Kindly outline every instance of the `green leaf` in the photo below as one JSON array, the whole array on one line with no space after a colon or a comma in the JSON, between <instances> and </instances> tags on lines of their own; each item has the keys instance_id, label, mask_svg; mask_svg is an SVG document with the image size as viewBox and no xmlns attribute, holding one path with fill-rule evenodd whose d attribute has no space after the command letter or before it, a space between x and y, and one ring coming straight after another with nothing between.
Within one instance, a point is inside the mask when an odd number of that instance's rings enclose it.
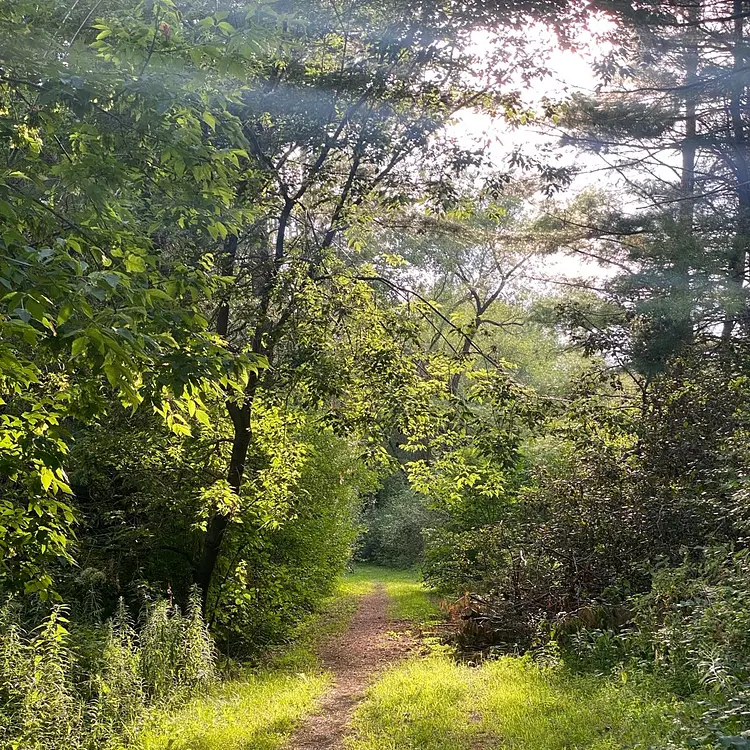
<instances>
[{"instance_id":1,"label":"green leaf","mask_svg":"<svg viewBox=\"0 0 750 750\"><path fill-rule=\"evenodd\" d=\"M209 111L205 111L202 116L202 120L210 127L212 131L215 131L217 121L215 117Z\"/></svg>"},{"instance_id":2,"label":"green leaf","mask_svg":"<svg viewBox=\"0 0 750 750\"><path fill-rule=\"evenodd\" d=\"M78 356L82 354L87 350L89 342L87 337L82 336L73 340L72 349L72 356L74 357Z\"/></svg>"},{"instance_id":3,"label":"green leaf","mask_svg":"<svg viewBox=\"0 0 750 750\"><path fill-rule=\"evenodd\" d=\"M45 491L49 490L50 487L54 479L54 475L53 471L46 467L42 467L40 474L41 484Z\"/></svg>"},{"instance_id":4,"label":"green leaf","mask_svg":"<svg viewBox=\"0 0 750 750\"><path fill-rule=\"evenodd\" d=\"M117 287L121 280L120 274L112 272L102 273L101 277L113 290Z\"/></svg>"},{"instance_id":5,"label":"green leaf","mask_svg":"<svg viewBox=\"0 0 750 750\"><path fill-rule=\"evenodd\" d=\"M45 308L36 300L30 297L27 297L24 302L26 308L34 319L41 322L45 315Z\"/></svg>"},{"instance_id":6,"label":"green leaf","mask_svg":"<svg viewBox=\"0 0 750 750\"><path fill-rule=\"evenodd\" d=\"M58 327L61 326L70 318L74 311L74 306L70 300L66 300L62 305L58 314L57 319L57 323Z\"/></svg>"},{"instance_id":7,"label":"green leaf","mask_svg":"<svg viewBox=\"0 0 750 750\"><path fill-rule=\"evenodd\" d=\"M125 261L125 267L127 272L132 273L143 273L146 269L146 265L145 261L141 256L131 253L126 256Z\"/></svg>"}]
</instances>

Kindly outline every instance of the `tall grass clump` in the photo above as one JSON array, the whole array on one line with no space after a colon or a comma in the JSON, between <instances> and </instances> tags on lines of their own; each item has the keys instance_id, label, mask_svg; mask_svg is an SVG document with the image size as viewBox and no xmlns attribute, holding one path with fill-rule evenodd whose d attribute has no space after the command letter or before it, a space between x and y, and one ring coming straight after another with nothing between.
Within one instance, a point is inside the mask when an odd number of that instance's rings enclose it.
<instances>
[{"instance_id":1,"label":"tall grass clump","mask_svg":"<svg viewBox=\"0 0 750 750\"><path fill-rule=\"evenodd\" d=\"M153 706L177 705L214 682L216 675L216 652L201 613L199 595L193 591L184 615L179 608L166 602L157 602L144 614L142 626L138 629L121 601L112 620L94 628L87 626L78 629L67 620L65 607L54 607L38 626L26 622L20 607L13 599L0 607L0 750L118 750L138 731ZM91 655L92 643L96 644L93 659Z\"/></svg>"},{"instance_id":2,"label":"tall grass clump","mask_svg":"<svg viewBox=\"0 0 750 750\"><path fill-rule=\"evenodd\" d=\"M200 599L195 589L191 592L185 616L164 600L152 606L140 635L139 666L145 689L151 699L165 700L183 692L190 692L197 687L213 680L215 676L215 657L213 643L201 614Z\"/></svg>"}]
</instances>

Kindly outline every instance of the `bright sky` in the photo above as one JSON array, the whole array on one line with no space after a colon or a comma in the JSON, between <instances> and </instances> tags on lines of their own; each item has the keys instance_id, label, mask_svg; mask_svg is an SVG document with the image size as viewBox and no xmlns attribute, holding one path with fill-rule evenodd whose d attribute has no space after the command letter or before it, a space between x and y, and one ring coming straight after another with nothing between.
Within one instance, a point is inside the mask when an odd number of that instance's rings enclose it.
<instances>
[{"instance_id":1,"label":"bright sky","mask_svg":"<svg viewBox=\"0 0 750 750\"><path fill-rule=\"evenodd\" d=\"M595 60L609 51L609 44L600 37L612 28L610 20L591 17L588 30L582 30L578 38L578 50L562 49L551 32L540 24L526 33L528 37L537 40L540 55L544 55L550 74L525 89L519 77L515 85L522 89L525 102L532 108L537 108L545 100L560 101L577 92L594 93L597 82L592 66ZM500 167L511 152L517 149L533 153L552 146L560 166L585 163L593 171L600 164L595 157L581 154L570 148L564 149L557 146L558 137L531 125L513 128L500 118L495 119L483 112L467 111L457 118L454 134L462 141L491 141L489 146L492 162ZM578 255L560 252L548 257L536 265L535 274L550 280L549 285L554 288L556 280L564 285L568 278L590 278L594 285L615 274L615 269L610 266L606 267ZM474 54L490 57L496 41L492 34L485 32L476 36ZM577 191L605 180L599 173L578 176L568 193L571 199Z\"/></svg>"}]
</instances>

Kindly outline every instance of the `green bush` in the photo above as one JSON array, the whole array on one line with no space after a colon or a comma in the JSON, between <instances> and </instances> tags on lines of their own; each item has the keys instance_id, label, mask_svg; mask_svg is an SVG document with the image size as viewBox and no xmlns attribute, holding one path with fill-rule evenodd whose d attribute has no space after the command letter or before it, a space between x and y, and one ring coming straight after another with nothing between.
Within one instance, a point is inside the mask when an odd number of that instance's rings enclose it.
<instances>
[{"instance_id":1,"label":"green bush","mask_svg":"<svg viewBox=\"0 0 750 750\"><path fill-rule=\"evenodd\" d=\"M651 592L633 598L637 639L633 646L639 645L655 663L663 674L667 674L684 690L697 684L718 692L729 693L750 680L750 550L735 551L728 547L721 546L708 549L700 562L687 562L675 568L664 568L655 572Z\"/></svg>"},{"instance_id":2,"label":"green bush","mask_svg":"<svg viewBox=\"0 0 750 750\"><path fill-rule=\"evenodd\" d=\"M357 555L359 559L381 565L399 568L408 568L413 567L422 561L425 547L425 532L434 522L433 515L426 506L426 498L410 488L406 479L402 474L396 474L386 480L372 503L363 513L363 522L366 529L360 541Z\"/></svg>"},{"instance_id":3,"label":"green bush","mask_svg":"<svg viewBox=\"0 0 750 750\"><path fill-rule=\"evenodd\" d=\"M120 413L107 425L88 429L79 436L72 459L77 506L87 528L81 536L81 552L90 567L66 577L64 593L74 604L74 619L90 621L100 612L112 614L121 595L132 610L149 606L169 589L179 603L185 602L200 556L203 524L218 504L232 503L232 520L223 541L222 552L208 597L207 618L219 645L233 655L255 656L267 645L282 642L306 616L320 605L349 559L359 528L360 498L374 490L373 473L364 467L357 443L343 439L291 404L280 405L259 400L254 407L252 459L256 479L245 484L239 498L227 492L223 463L232 426L221 416L191 436L175 436L148 415ZM160 627L160 636L168 643L171 636L166 624Z\"/></svg>"},{"instance_id":4,"label":"green bush","mask_svg":"<svg viewBox=\"0 0 750 750\"><path fill-rule=\"evenodd\" d=\"M114 618L99 628L87 627L80 633L69 622L62 607L53 608L40 625L29 628L17 603L12 599L0 608L0 750L103 750L120 748L141 723L152 705L168 705L181 702L194 692L210 684L215 679L215 651L200 613L199 598L194 590L186 614L165 602L156 603L147 611L141 632L136 630L121 603ZM78 643L92 640L101 646L92 663L81 669L81 663L91 658Z\"/></svg>"},{"instance_id":5,"label":"green bush","mask_svg":"<svg viewBox=\"0 0 750 750\"><path fill-rule=\"evenodd\" d=\"M226 553L221 562L217 583L209 593L210 620L223 650L236 657L255 657L264 647L286 641L302 621L319 608L326 597L331 594L341 573L350 559L359 528L361 497L374 489L374 476L363 464L353 447L329 431L304 426L296 439L304 448L304 457L290 493L284 520L276 523L252 524L233 524L225 544Z\"/></svg>"}]
</instances>

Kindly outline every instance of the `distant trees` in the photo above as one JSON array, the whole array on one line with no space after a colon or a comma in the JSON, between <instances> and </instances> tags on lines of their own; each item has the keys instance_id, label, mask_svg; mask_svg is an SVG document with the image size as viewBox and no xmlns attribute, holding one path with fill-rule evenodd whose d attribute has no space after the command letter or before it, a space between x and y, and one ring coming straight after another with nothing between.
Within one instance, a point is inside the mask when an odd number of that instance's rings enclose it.
<instances>
[{"instance_id":1,"label":"distant trees","mask_svg":"<svg viewBox=\"0 0 750 750\"><path fill-rule=\"evenodd\" d=\"M634 346L653 348L652 354L643 353L645 368L659 367L670 351L690 343L694 335L743 336L748 256L747 185L750 178L747 143L750 124L746 70L748 10L743 2L708 2L687 0L675 3L599 4L617 17L624 30L615 35L613 51L602 64L603 86L600 95L575 97L563 120L573 131L572 142L595 153L619 179L620 189L630 201L627 211L619 216L591 212L588 223L599 229L595 241L609 250L615 259L633 262L632 273L619 276L611 291L631 310Z\"/></svg>"}]
</instances>

